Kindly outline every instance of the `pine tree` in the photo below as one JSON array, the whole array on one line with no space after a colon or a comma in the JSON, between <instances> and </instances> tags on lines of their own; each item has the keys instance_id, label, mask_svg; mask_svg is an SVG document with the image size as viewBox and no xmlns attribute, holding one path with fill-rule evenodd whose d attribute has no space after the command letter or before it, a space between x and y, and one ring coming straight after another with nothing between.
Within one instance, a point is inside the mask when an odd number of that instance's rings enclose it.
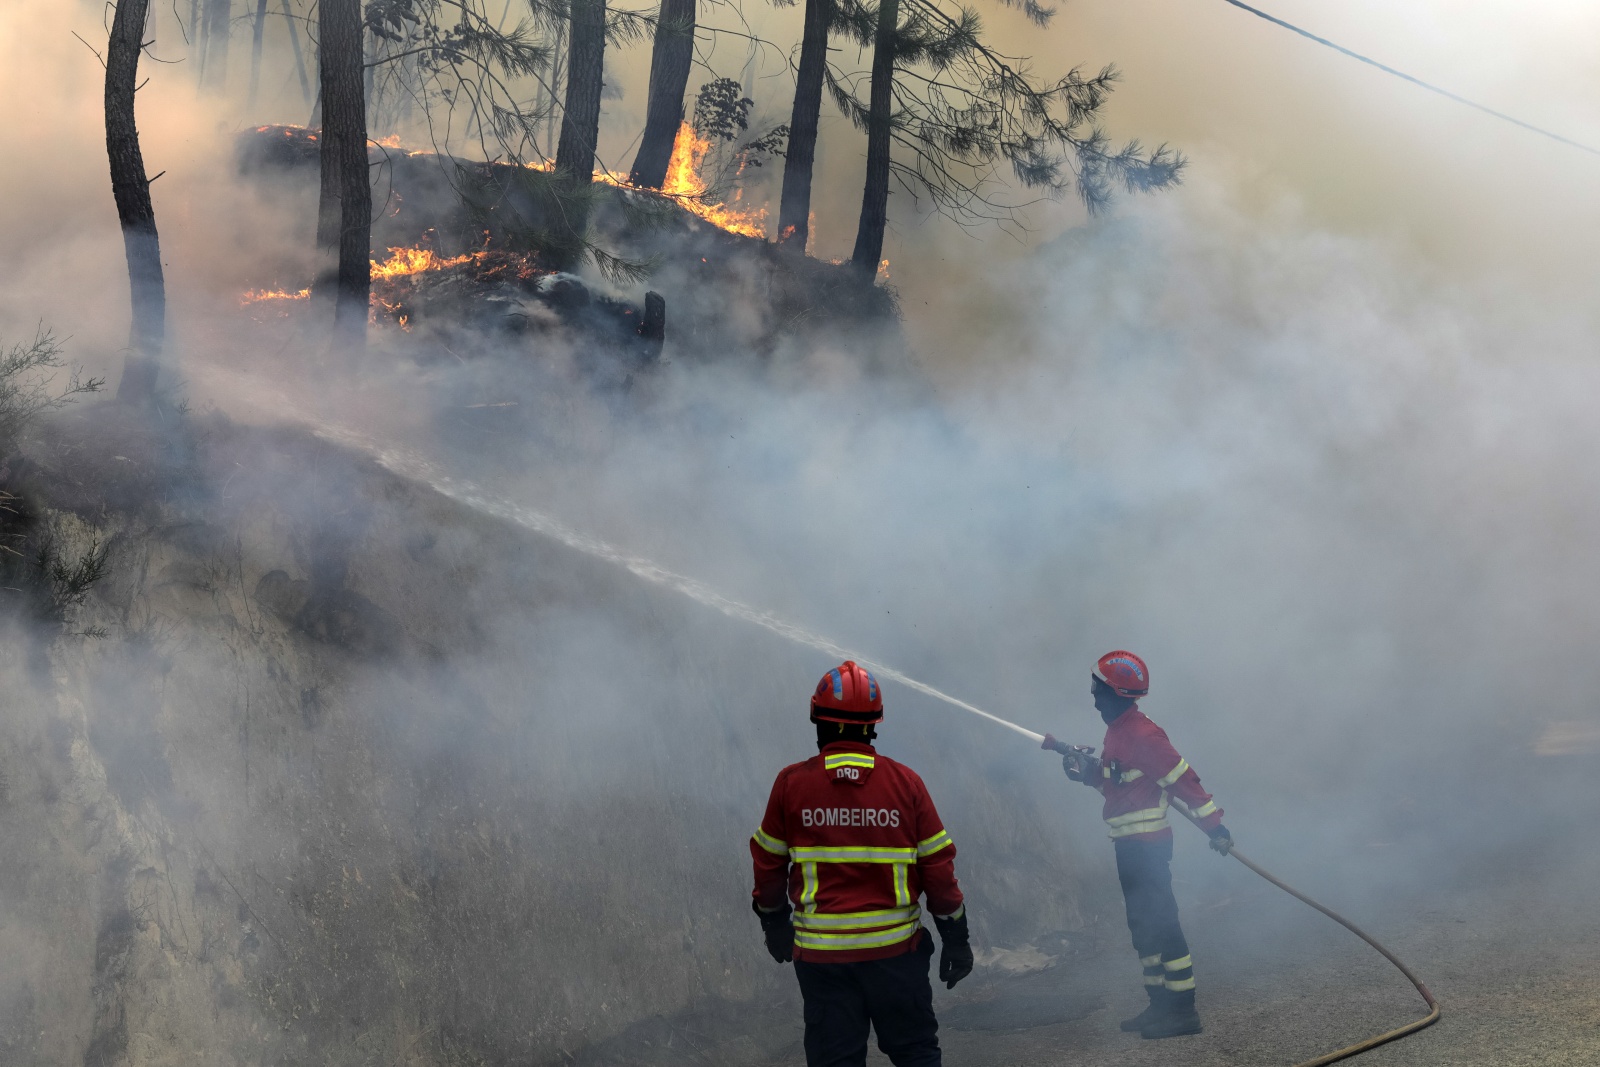
<instances>
[{"instance_id":1,"label":"pine tree","mask_svg":"<svg viewBox=\"0 0 1600 1067\"><path fill-rule=\"evenodd\" d=\"M790 121L780 202L777 239L780 244L791 244L803 252L809 242L810 203L822 96L827 64L828 36L835 20L836 0L806 0L800 56L796 76L796 87Z\"/></svg>"},{"instance_id":2,"label":"pine tree","mask_svg":"<svg viewBox=\"0 0 1600 1067\"><path fill-rule=\"evenodd\" d=\"M105 60L105 86L104 101L107 148L113 194L122 231L130 283L132 312L129 348L117 394L118 399L140 405L153 403L165 336L165 290L158 231L135 118L135 98L138 82L138 61L143 48L149 0L117 0Z\"/></svg>"},{"instance_id":3,"label":"pine tree","mask_svg":"<svg viewBox=\"0 0 1600 1067\"><path fill-rule=\"evenodd\" d=\"M645 126L630 177L630 183L638 187L657 189L664 183L676 139L683 120L684 100L692 62L698 0L661 0L653 44Z\"/></svg>"},{"instance_id":4,"label":"pine tree","mask_svg":"<svg viewBox=\"0 0 1600 1067\"><path fill-rule=\"evenodd\" d=\"M363 38L360 0L319 0L319 59L323 121L320 141L321 186L317 238L323 262L313 287L316 294L334 297L336 332L345 344L364 344L370 297L371 187L368 167Z\"/></svg>"},{"instance_id":5,"label":"pine tree","mask_svg":"<svg viewBox=\"0 0 1600 1067\"><path fill-rule=\"evenodd\" d=\"M968 7L947 10L939 0L883 0L875 7L860 0L841 0L839 22L860 42L874 47L869 102L863 105L855 91L861 77L827 69L828 88L840 110L869 135L868 167L852 264L869 276L878 270L886 221L890 178L915 197L926 196L935 209L965 223L987 220L1015 226L1028 202L1008 197L1002 167L1019 186L1052 198L1073 187L1091 214L1104 209L1118 185L1129 192L1156 190L1179 183L1186 161L1165 145L1146 152L1136 140L1114 148L1098 122L1118 75L1112 67L1086 77L1078 68L1052 80L1035 76L1026 58L1006 55L985 41L980 17ZM1029 0L1015 2L1036 25L1046 25L1054 11Z\"/></svg>"}]
</instances>

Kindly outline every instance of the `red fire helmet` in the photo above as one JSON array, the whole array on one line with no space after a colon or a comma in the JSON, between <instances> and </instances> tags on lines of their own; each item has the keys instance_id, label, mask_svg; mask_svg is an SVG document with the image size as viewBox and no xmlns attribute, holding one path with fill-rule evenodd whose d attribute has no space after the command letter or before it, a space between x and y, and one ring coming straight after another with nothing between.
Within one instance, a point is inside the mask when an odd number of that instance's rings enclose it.
<instances>
[{"instance_id":1,"label":"red fire helmet","mask_svg":"<svg viewBox=\"0 0 1600 1067\"><path fill-rule=\"evenodd\" d=\"M817 686L811 702L810 720L814 722L822 721L853 724L871 724L883 721L883 704L880 686L871 673L852 661L846 661L823 676Z\"/></svg>"},{"instance_id":2,"label":"red fire helmet","mask_svg":"<svg viewBox=\"0 0 1600 1067\"><path fill-rule=\"evenodd\" d=\"M1136 654L1121 649L1104 654L1097 662L1094 671L1094 676L1106 684L1120 696L1127 698L1137 698L1145 696L1149 690L1149 671L1145 662Z\"/></svg>"}]
</instances>

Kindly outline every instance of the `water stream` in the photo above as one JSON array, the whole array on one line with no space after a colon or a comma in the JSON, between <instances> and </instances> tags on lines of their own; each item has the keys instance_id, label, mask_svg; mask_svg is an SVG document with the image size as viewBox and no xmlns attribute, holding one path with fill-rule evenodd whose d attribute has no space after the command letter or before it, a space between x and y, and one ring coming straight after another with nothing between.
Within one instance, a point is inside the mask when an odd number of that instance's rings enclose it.
<instances>
[{"instance_id":1,"label":"water stream","mask_svg":"<svg viewBox=\"0 0 1600 1067\"><path fill-rule=\"evenodd\" d=\"M878 676L1005 727L1040 743L1045 736L999 717L879 661L850 650L832 640L767 612L733 599L698 580L670 570L646 558L631 553L574 528L545 513L494 494L475 483L452 476L430 461L408 451L388 448L355 431L319 423L310 428L321 439L360 451L400 478L426 485L452 500L478 512L511 523L620 568L649 583L670 590L714 610L840 660L850 659L867 667Z\"/></svg>"}]
</instances>

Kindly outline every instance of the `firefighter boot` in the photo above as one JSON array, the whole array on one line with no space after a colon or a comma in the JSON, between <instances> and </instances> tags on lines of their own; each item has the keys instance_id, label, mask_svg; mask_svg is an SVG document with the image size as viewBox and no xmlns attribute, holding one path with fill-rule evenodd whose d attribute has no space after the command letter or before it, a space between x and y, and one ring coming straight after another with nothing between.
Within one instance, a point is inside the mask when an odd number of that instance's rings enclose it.
<instances>
[{"instance_id":1,"label":"firefighter boot","mask_svg":"<svg viewBox=\"0 0 1600 1067\"><path fill-rule=\"evenodd\" d=\"M1132 1017L1124 1020L1119 1024L1122 1032L1139 1032L1165 1014L1165 1000L1172 995L1161 985L1146 984L1145 988L1148 998L1148 1003L1144 1010Z\"/></svg>"},{"instance_id":2,"label":"firefighter boot","mask_svg":"<svg viewBox=\"0 0 1600 1067\"><path fill-rule=\"evenodd\" d=\"M1195 992L1191 989L1177 992L1164 990L1165 996L1160 1000L1164 1009L1139 1031L1144 1039L1160 1039L1202 1033L1202 1025L1195 1006Z\"/></svg>"}]
</instances>

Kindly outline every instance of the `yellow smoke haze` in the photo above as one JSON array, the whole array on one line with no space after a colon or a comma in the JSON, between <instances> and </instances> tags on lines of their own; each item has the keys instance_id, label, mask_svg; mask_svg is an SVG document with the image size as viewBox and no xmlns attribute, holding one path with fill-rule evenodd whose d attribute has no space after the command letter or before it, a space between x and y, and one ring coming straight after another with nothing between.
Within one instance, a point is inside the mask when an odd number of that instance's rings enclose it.
<instances>
[{"instance_id":1,"label":"yellow smoke haze","mask_svg":"<svg viewBox=\"0 0 1600 1067\"><path fill-rule=\"evenodd\" d=\"M1118 201L1111 214L1177 213L1201 226L1260 226L1271 232L1315 231L1370 241L1444 284L1490 285L1580 308L1596 303L1591 237L1600 223L1600 160L1435 96L1213 0L1074 0L1041 32L1010 8L980 7L997 46L1027 56L1039 75L1115 63L1124 76L1105 113L1111 138L1173 144L1191 160L1188 182L1178 191ZM122 262L104 159L99 62L83 42L103 49L107 11L88 0L14 0L0 9L0 145L0 222L11 251L0 325L8 334L39 318L68 323L95 348L120 345ZM226 185L228 137L251 124L307 119L280 13L269 19L260 99L249 115L243 103L249 72L249 11L236 4L228 94L200 95L178 21L189 7L155 4L153 54L174 64L145 61L138 108L148 170L167 173L153 189L176 310L237 291L243 248L283 255L299 235ZM1576 139L1600 144L1600 8L1576 3L1451 2L1314 4L1306 0L1262 0L1268 11L1432 82ZM1074 199L1036 205L1025 214L1030 231L1012 236L990 226L967 234L895 190L886 252L918 349L931 369L963 365L982 344L982 331L1011 317L1012 270L1027 269L1034 247L1085 221ZM787 121L801 8L755 4L743 13L710 4L701 11L705 62L753 88L759 120ZM815 255L847 257L853 241L866 140L825 101L817 186ZM601 149L604 166L626 169L642 123L650 49L644 40L608 54L608 79L621 98L607 100ZM864 69L871 59L836 41L835 62ZM753 195L776 194L775 166ZM697 66L689 91L712 75ZM769 39L774 45L752 46L745 33Z\"/></svg>"}]
</instances>

